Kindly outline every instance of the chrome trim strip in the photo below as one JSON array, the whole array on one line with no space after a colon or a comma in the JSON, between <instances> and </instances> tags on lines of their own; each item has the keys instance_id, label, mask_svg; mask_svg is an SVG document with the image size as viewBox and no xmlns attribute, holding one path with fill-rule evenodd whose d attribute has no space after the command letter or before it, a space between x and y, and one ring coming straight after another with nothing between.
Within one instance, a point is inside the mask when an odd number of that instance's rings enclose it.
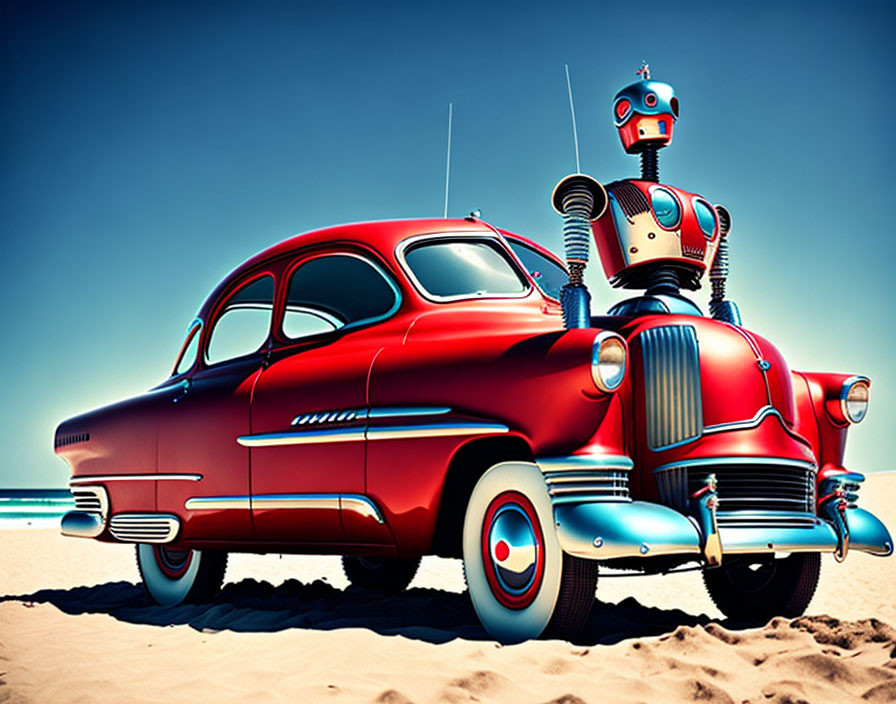
<instances>
[{"instance_id":1,"label":"chrome trim strip","mask_svg":"<svg viewBox=\"0 0 896 704\"><path fill-rule=\"evenodd\" d=\"M770 405L766 405L759 410L751 419L711 425L704 428L704 434L711 434L720 432L733 431L755 428L760 425L765 418L769 416L776 416L784 423L783 417L777 409Z\"/></svg>"},{"instance_id":2,"label":"chrome trim strip","mask_svg":"<svg viewBox=\"0 0 896 704\"><path fill-rule=\"evenodd\" d=\"M655 474L666 470L707 465L713 466L729 464L748 465L763 465L776 466L785 465L813 471L817 470L816 464L810 461L773 457L713 457L707 458L685 459L661 465L653 470Z\"/></svg>"},{"instance_id":3,"label":"chrome trim strip","mask_svg":"<svg viewBox=\"0 0 896 704\"><path fill-rule=\"evenodd\" d=\"M379 509L371 499L361 494L269 494L252 497L247 496L193 497L185 501L185 508L189 510L253 509L262 510L296 509L301 510L338 510L348 511L367 518L372 518L382 525L385 521Z\"/></svg>"},{"instance_id":4,"label":"chrome trim strip","mask_svg":"<svg viewBox=\"0 0 896 704\"><path fill-rule=\"evenodd\" d=\"M607 469L632 470L634 465L632 459L627 456L611 455L575 455L566 457L538 458L535 461L543 473L551 472L576 471L595 469Z\"/></svg>"},{"instance_id":5,"label":"chrome trim strip","mask_svg":"<svg viewBox=\"0 0 896 704\"><path fill-rule=\"evenodd\" d=\"M414 416L421 416L442 415L453 412L450 407L397 407L393 408L387 407L381 407L379 408L371 408L368 414L369 419Z\"/></svg>"},{"instance_id":6,"label":"chrome trim strip","mask_svg":"<svg viewBox=\"0 0 896 704\"><path fill-rule=\"evenodd\" d=\"M506 425L486 422L459 422L434 423L419 425L386 426L361 428L356 426L332 428L317 428L239 436L236 442L247 447L261 447L373 440L399 439L423 437L437 437L507 433L511 430ZM439 415L451 412L451 409L438 407L430 409L413 408L403 409L373 409L381 412L377 417L385 418L415 415Z\"/></svg>"},{"instance_id":7,"label":"chrome trim strip","mask_svg":"<svg viewBox=\"0 0 896 704\"><path fill-rule=\"evenodd\" d=\"M252 510L285 509L291 509L340 510L339 494L273 494L252 497Z\"/></svg>"},{"instance_id":8,"label":"chrome trim strip","mask_svg":"<svg viewBox=\"0 0 896 704\"><path fill-rule=\"evenodd\" d=\"M355 513L366 518L373 518L377 523L382 524L386 523L380 511L374 502L366 496L360 495L340 495L340 502L341 510Z\"/></svg>"},{"instance_id":9,"label":"chrome trim strip","mask_svg":"<svg viewBox=\"0 0 896 704\"><path fill-rule=\"evenodd\" d=\"M408 439L422 437L440 437L474 435L500 434L509 432L509 427L502 424L481 422L457 422L455 423L431 424L416 426L398 426L372 427L367 429L367 440L374 440Z\"/></svg>"},{"instance_id":10,"label":"chrome trim strip","mask_svg":"<svg viewBox=\"0 0 896 704\"><path fill-rule=\"evenodd\" d=\"M194 510L251 509L250 496L221 496L219 497L192 497L187 499L184 505L185 509Z\"/></svg>"},{"instance_id":11,"label":"chrome trim strip","mask_svg":"<svg viewBox=\"0 0 896 704\"><path fill-rule=\"evenodd\" d=\"M236 439L238 443L246 447L262 447L325 443L362 441L366 438L364 430L353 427L339 428L290 431L241 436Z\"/></svg>"},{"instance_id":12,"label":"chrome trim strip","mask_svg":"<svg viewBox=\"0 0 896 704\"><path fill-rule=\"evenodd\" d=\"M157 481L166 480L199 481L204 477L200 474L131 474L123 475L97 475L72 477L69 481L70 485L88 484L94 482L123 481Z\"/></svg>"},{"instance_id":13,"label":"chrome trim strip","mask_svg":"<svg viewBox=\"0 0 896 704\"><path fill-rule=\"evenodd\" d=\"M807 440L790 428L782 415L777 409L770 405L766 405L760 409L752 419L708 426L704 430L704 434L710 434L722 432L729 432L757 428L767 417L775 417L780 422L781 426L786 433L796 440L804 444L809 444Z\"/></svg>"}]
</instances>

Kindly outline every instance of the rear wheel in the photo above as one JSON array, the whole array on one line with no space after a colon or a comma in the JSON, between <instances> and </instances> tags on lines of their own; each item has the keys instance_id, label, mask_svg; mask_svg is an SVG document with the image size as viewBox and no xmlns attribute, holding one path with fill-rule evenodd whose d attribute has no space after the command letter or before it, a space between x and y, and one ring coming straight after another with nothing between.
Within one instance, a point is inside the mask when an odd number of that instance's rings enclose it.
<instances>
[{"instance_id":1,"label":"rear wheel","mask_svg":"<svg viewBox=\"0 0 896 704\"><path fill-rule=\"evenodd\" d=\"M399 593L408 587L418 569L421 558L395 558L346 556L342 558L343 570L352 585L387 594Z\"/></svg>"},{"instance_id":2,"label":"rear wheel","mask_svg":"<svg viewBox=\"0 0 896 704\"><path fill-rule=\"evenodd\" d=\"M706 587L712 600L725 615L733 619L762 624L774 616L796 617L802 615L813 597L819 579L821 558L817 553L796 553L782 559L776 559L772 556L745 556L730 564L704 571L703 576Z\"/></svg>"},{"instance_id":3,"label":"rear wheel","mask_svg":"<svg viewBox=\"0 0 896 704\"><path fill-rule=\"evenodd\" d=\"M163 606L172 606L184 602L199 603L211 600L218 591L223 583L227 560L227 552L174 549L159 545L141 543L136 546L137 562L145 589L152 600Z\"/></svg>"},{"instance_id":4,"label":"rear wheel","mask_svg":"<svg viewBox=\"0 0 896 704\"><path fill-rule=\"evenodd\" d=\"M561 549L554 529L552 504L541 472L534 464L508 461L494 466L478 480L470 497L465 517L463 535L463 558L465 575L474 609L486 630L499 641L510 643L543 636L568 639L578 634L586 623L594 601L597 575L597 563L566 555Z\"/></svg>"}]
</instances>

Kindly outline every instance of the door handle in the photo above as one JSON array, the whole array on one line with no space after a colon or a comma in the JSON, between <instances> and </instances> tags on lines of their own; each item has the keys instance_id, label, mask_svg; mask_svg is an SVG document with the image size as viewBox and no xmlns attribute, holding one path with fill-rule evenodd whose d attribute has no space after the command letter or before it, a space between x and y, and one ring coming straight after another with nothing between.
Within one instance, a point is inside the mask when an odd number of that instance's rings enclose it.
<instances>
[{"instance_id":1,"label":"door handle","mask_svg":"<svg viewBox=\"0 0 896 704\"><path fill-rule=\"evenodd\" d=\"M190 380L186 379L179 383L180 390L180 394L174 398L172 402L176 403L183 399L187 394L191 386Z\"/></svg>"}]
</instances>

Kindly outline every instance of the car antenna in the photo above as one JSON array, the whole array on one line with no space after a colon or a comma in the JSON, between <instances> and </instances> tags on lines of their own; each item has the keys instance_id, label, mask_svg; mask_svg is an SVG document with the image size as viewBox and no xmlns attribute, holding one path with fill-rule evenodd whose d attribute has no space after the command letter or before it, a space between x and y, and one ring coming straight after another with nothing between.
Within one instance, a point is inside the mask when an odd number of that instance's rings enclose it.
<instances>
[{"instance_id":1,"label":"car antenna","mask_svg":"<svg viewBox=\"0 0 896 704\"><path fill-rule=\"evenodd\" d=\"M450 172L451 148L452 125L453 109L453 103L449 103L448 120L448 134L447 147L446 168L445 189L444 210L443 217L447 219L448 211Z\"/></svg>"},{"instance_id":2,"label":"car antenna","mask_svg":"<svg viewBox=\"0 0 896 704\"><path fill-rule=\"evenodd\" d=\"M576 174L581 173L579 151L576 122L570 76L568 64L564 64L568 90L569 102L572 123L574 142L576 165Z\"/></svg>"}]
</instances>

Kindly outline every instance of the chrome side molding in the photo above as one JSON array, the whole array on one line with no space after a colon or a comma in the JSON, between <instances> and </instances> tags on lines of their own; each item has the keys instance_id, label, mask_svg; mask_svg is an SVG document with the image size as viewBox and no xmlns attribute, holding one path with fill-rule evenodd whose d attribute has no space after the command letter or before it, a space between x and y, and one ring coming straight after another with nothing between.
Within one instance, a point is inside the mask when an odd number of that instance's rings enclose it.
<instances>
[{"instance_id":1,"label":"chrome side molding","mask_svg":"<svg viewBox=\"0 0 896 704\"><path fill-rule=\"evenodd\" d=\"M385 522L381 512L373 500L361 494L274 494L251 496L192 497L187 499L184 506L188 510L222 510L226 509L247 510L281 510L285 509L302 510L326 510L351 512L365 518L369 518L381 524Z\"/></svg>"},{"instance_id":2,"label":"chrome side molding","mask_svg":"<svg viewBox=\"0 0 896 704\"><path fill-rule=\"evenodd\" d=\"M409 439L423 437L437 437L483 435L509 433L509 427L503 424L487 422L459 422L432 423L417 425L387 426L377 426L364 428L357 426L325 428L301 426L298 430L239 436L236 442L247 447L263 447L375 440Z\"/></svg>"},{"instance_id":3,"label":"chrome side molding","mask_svg":"<svg viewBox=\"0 0 896 704\"><path fill-rule=\"evenodd\" d=\"M163 473L159 474L151 473L143 474L96 475L72 477L69 482L71 486L82 484L87 484L95 482L124 481L165 481L169 480L186 481L200 481L203 475L199 474L181 473Z\"/></svg>"},{"instance_id":4,"label":"chrome side molding","mask_svg":"<svg viewBox=\"0 0 896 704\"><path fill-rule=\"evenodd\" d=\"M185 508L189 510L210 510L233 509L241 509L248 510L251 508L249 496L220 496L216 497L196 497L188 498L185 502Z\"/></svg>"}]
</instances>

